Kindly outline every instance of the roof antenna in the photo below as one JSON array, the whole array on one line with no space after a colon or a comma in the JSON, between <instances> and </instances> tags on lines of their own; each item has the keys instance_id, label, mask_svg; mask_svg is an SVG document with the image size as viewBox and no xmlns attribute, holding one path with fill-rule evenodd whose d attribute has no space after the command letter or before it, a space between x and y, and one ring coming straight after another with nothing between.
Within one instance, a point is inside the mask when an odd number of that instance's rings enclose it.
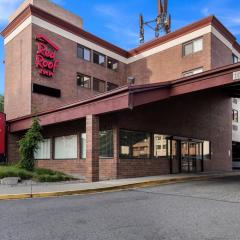
<instances>
[{"instance_id":1,"label":"roof antenna","mask_svg":"<svg viewBox=\"0 0 240 240\"><path fill-rule=\"evenodd\" d=\"M171 16L168 12L168 0L157 0L158 6L158 14L156 18L152 20L148 21L145 22L142 14L140 14L139 18L140 34L139 39L140 37L140 44L144 43L145 39L145 34L144 27L146 26L153 30L155 32L155 36L157 39L160 35L160 32L165 32L167 35L171 30ZM163 1L164 3L161 2ZM155 27L154 25L155 23Z\"/></svg>"}]
</instances>

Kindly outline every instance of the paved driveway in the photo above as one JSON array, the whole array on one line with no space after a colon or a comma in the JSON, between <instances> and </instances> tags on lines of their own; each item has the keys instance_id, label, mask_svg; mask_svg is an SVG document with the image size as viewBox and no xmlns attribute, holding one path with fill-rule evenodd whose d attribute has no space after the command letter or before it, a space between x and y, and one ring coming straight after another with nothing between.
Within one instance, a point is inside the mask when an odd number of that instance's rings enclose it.
<instances>
[{"instance_id":1,"label":"paved driveway","mask_svg":"<svg viewBox=\"0 0 240 240\"><path fill-rule=\"evenodd\" d=\"M228 177L222 179L184 183L121 192L117 192L83 196L78 196L58 198L10 201L0 201L0 240L7 240L108 240L141 240L145 239L150 240L236 240L240 240L240 177Z\"/></svg>"}]
</instances>

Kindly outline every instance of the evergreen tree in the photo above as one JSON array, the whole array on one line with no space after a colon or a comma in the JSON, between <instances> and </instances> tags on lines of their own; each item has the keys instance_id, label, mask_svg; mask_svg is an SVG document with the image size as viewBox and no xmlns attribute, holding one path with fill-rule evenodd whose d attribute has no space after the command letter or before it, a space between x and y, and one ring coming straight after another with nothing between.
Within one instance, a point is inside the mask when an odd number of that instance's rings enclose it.
<instances>
[{"instance_id":1,"label":"evergreen tree","mask_svg":"<svg viewBox=\"0 0 240 240\"><path fill-rule=\"evenodd\" d=\"M34 153L38 150L39 144L39 143L43 141L43 138L41 132L41 127L39 121L39 120L36 116L33 120L32 126L31 127L26 133L24 136L19 142L20 161L19 164L21 168L31 171L34 169L35 162L34 157Z\"/></svg>"},{"instance_id":2,"label":"evergreen tree","mask_svg":"<svg viewBox=\"0 0 240 240\"><path fill-rule=\"evenodd\" d=\"M0 112L4 112L4 96L0 95Z\"/></svg>"}]
</instances>

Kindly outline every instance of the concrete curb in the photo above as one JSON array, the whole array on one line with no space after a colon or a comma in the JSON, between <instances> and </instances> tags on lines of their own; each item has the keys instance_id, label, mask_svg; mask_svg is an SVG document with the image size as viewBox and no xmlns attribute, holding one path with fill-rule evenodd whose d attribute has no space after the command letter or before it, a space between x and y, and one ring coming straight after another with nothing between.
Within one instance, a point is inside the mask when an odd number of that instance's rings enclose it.
<instances>
[{"instance_id":1,"label":"concrete curb","mask_svg":"<svg viewBox=\"0 0 240 240\"><path fill-rule=\"evenodd\" d=\"M178 183L182 182L193 181L205 180L222 177L227 175L223 175L218 175L204 176L178 177L169 179L155 180L151 180L142 182L126 184L114 186L96 188L92 189L71 190L67 191L55 192L47 192L28 194L14 194L0 195L0 200L19 200L23 199L40 198L59 197L62 196L83 195L90 194L94 194L106 192L121 191L132 189L158 186L162 185Z\"/></svg>"}]
</instances>

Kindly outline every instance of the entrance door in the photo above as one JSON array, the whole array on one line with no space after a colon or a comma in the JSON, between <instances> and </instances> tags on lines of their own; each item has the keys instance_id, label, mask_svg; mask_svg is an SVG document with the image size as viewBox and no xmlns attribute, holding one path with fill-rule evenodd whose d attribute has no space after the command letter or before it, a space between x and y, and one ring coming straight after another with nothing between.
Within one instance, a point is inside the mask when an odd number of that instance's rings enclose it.
<instances>
[{"instance_id":1,"label":"entrance door","mask_svg":"<svg viewBox=\"0 0 240 240\"><path fill-rule=\"evenodd\" d=\"M203 169L201 169L202 163L201 165L202 157L202 144L201 142L187 141L181 141L181 163L180 168L181 166L181 172L186 173L194 173L199 172Z\"/></svg>"}]
</instances>

